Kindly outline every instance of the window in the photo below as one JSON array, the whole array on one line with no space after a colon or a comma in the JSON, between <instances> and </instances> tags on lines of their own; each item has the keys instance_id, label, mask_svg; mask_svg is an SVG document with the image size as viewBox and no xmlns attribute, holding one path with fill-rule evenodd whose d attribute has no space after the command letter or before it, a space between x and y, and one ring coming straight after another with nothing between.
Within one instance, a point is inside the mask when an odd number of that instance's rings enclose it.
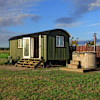
<instances>
[{"instance_id":1,"label":"window","mask_svg":"<svg viewBox=\"0 0 100 100\"><path fill-rule=\"evenodd\" d=\"M18 39L18 48L23 48L23 39Z\"/></svg>"},{"instance_id":2,"label":"window","mask_svg":"<svg viewBox=\"0 0 100 100\"><path fill-rule=\"evenodd\" d=\"M56 47L64 47L64 36L56 36Z\"/></svg>"}]
</instances>

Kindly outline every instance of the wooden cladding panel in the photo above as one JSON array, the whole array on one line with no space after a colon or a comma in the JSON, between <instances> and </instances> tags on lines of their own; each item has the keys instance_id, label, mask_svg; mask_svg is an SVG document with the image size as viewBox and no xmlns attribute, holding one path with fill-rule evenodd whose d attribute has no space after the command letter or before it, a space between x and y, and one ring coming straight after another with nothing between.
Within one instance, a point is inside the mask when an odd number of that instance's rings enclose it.
<instances>
[{"instance_id":1,"label":"wooden cladding panel","mask_svg":"<svg viewBox=\"0 0 100 100\"><path fill-rule=\"evenodd\" d=\"M47 40L48 38L47 42L48 40L48 46L47 44L48 48L48 60L68 60L69 58L69 37L66 33L59 31L61 32L56 31L54 32L53 32L49 34ZM62 47L56 47L56 37L57 35L64 36L64 45L66 46Z\"/></svg>"},{"instance_id":2,"label":"wooden cladding panel","mask_svg":"<svg viewBox=\"0 0 100 100\"><path fill-rule=\"evenodd\" d=\"M23 56L23 49L22 48L18 48L18 41L16 40L10 40L10 56L15 59L18 57L22 58Z\"/></svg>"},{"instance_id":3,"label":"wooden cladding panel","mask_svg":"<svg viewBox=\"0 0 100 100\"><path fill-rule=\"evenodd\" d=\"M41 57L45 59L46 62L47 58L47 35L42 35L41 40Z\"/></svg>"}]
</instances>

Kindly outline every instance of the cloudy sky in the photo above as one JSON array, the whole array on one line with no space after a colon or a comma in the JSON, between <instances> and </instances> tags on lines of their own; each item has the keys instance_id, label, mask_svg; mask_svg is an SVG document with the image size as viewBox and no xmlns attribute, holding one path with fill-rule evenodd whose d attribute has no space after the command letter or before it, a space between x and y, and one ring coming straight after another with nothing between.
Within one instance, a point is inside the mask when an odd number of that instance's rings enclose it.
<instances>
[{"instance_id":1,"label":"cloudy sky","mask_svg":"<svg viewBox=\"0 0 100 100\"><path fill-rule=\"evenodd\" d=\"M93 33L97 33L97 39L100 39L100 0L0 0L0 47L8 47L9 45L8 39L13 36L29 33L39 32L41 31L59 28L61 28L69 32L71 35L72 36L76 38L77 38L78 36L79 40L89 40L93 39Z\"/></svg>"}]
</instances>

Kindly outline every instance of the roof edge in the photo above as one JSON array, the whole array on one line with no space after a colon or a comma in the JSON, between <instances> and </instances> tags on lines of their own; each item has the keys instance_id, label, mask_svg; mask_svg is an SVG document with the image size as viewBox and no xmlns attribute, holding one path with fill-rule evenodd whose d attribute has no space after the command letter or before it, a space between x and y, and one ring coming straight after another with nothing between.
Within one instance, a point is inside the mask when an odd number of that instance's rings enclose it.
<instances>
[{"instance_id":1,"label":"roof edge","mask_svg":"<svg viewBox=\"0 0 100 100\"><path fill-rule=\"evenodd\" d=\"M61 30L65 32L69 35L70 38L71 36L68 32L63 29L53 29L51 30L43 31L34 33L26 34L21 35L12 37L8 40L11 41L9 40L13 40L24 37L35 35L34 36L36 35L37 36L41 34L44 35L45 34L49 34L47 33L53 31L57 30Z\"/></svg>"}]
</instances>

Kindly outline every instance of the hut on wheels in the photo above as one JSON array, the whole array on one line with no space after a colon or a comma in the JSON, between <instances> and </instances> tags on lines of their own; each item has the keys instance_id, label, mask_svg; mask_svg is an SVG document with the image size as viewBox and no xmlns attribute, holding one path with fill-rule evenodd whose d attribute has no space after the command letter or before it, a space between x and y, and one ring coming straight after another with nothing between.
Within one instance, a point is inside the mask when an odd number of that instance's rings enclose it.
<instances>
[{"instance_id":1,"label":"hut on wheels","mask_svg":"<svg viewBox=\"0 0 100 100\"><path fill-rule=\"evenodd\" d=\"M19 58L21 59L17 62L16 66L23 66L30 67L34 67L34 68L38 66L42 63L46 66L50 64L55 63L64 62L66 65L66 61L67 63L69 59L69 40L70 34L64 30L62 29L53 29L55 30L51 30L35 33L22 35L13 37L9 39L10 49L10 56L14 59Z\"/></svg>"}]
</instances>

